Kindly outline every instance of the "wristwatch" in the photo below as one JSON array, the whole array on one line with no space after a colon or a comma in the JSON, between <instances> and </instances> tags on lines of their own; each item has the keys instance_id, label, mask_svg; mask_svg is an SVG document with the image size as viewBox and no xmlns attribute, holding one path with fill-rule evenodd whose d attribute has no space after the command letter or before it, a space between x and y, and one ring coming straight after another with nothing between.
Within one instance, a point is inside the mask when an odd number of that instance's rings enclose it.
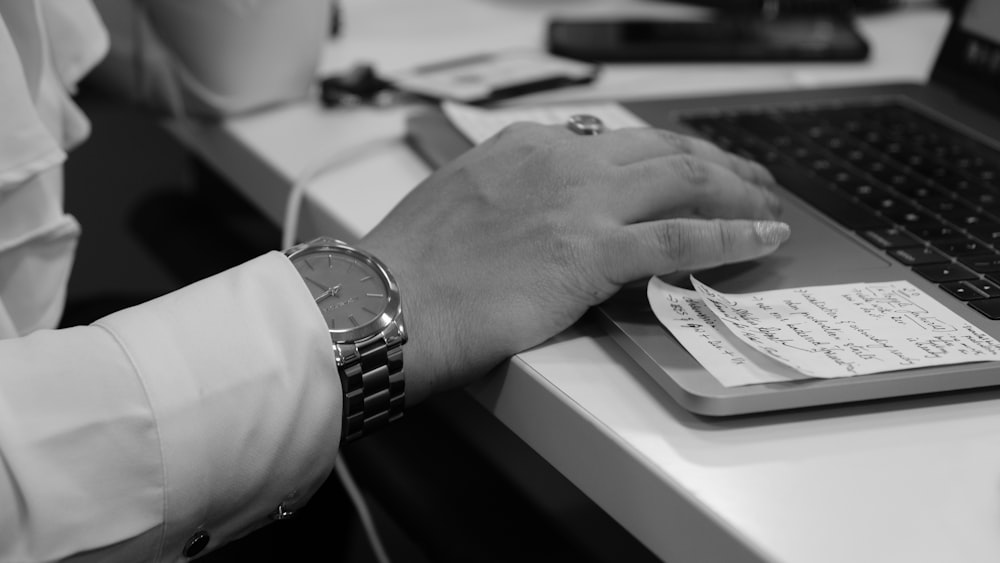
<instances>
[{"instance_id":1,"label":"wristwatch","mask_svg":"<svg viewBox=\"0 0 1000 563\"><path fill-rule=\"evenodd\" d=\"M342 441L348 442L369 434L402 417L405 405L405 392L402 349L407 339L397 284L384 264L369 253L332 238L322 237L295 246L284 251L309 288L327 325L344 394Z\"/></svg>"}]
</instances>

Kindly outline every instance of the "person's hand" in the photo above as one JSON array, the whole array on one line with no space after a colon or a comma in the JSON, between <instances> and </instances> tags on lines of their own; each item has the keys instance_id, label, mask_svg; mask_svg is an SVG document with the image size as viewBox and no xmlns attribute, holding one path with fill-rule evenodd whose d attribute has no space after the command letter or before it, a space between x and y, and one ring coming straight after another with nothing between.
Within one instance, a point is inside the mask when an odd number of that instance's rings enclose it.
<instances>
[{"instance_id":1,"label":"person's hand","mask_svg":"<svg viewBox=\"0 0 1000 563\"><path fill-rule=\"evenodd\" d=\"M467 383L512 355L540 343L570 326L590 308L613 295L624 283L652 276L751 259L773 252L789 235L788 225L773 221L780 213L778 200L768 189L775 181L762 166L724 151L707 142L658 129L613 130L597 136L579 136L562 127L517 123L451 162L416 187L359 245L384 260L399 282L410 341L406 347L407 403L417 402L432 393Z\"/></svg>"}]
</instances>

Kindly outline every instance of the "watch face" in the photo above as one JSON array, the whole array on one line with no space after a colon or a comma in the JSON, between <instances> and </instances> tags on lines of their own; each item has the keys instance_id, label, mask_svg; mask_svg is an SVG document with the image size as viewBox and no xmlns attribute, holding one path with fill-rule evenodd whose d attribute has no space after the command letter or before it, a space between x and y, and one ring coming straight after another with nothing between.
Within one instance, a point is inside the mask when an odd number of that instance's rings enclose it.
<instances>
[{"instance_id":1,"label":"watch face","mask_svg":"<svg viewBox=\"0 0 1000 563\"><path fill-rule=\"evenodd\" d=\"M335 333L355 331L381 319L389 303L389 290L384 277L377 266L362 255L336 250L315 250L296 256L292 261L309 288L331 331Z\"/></svg>"}]
</instances>

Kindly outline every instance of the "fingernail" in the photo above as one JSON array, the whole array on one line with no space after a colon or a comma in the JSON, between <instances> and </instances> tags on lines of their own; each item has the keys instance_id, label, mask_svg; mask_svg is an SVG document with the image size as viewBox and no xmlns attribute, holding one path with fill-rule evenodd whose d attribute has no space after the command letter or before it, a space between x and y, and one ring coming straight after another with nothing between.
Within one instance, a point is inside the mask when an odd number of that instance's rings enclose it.
<instances>
[{"instance_id":1,"label":"fingernail","mask_svg":"<svg viewBox=\"0 0 1000 563\"><path fill-rule=\"evenodd\" d=\"M758 221L754 223L754 229L760 241L767 246L778 246L787 240L790 236L790 227L786 223L770 221Z\"/></svg>"}]
</instances>

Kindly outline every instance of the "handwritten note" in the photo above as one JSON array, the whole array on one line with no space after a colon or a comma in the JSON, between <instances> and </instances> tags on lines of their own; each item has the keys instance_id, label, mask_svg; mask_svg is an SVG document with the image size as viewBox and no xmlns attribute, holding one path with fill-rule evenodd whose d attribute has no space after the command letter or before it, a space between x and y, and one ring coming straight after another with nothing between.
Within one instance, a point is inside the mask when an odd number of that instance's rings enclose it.
<instances>
[{"instance_id":1,"label":"handwritten note","mask_svg":"<svg viewBox=\"0 0 1000 563\"><path fill-rule=\"evenodd\" d=\"M648 286L648 297L658 319L696 359L725 386L732 386L815 377L836 378L930 366L993 360L1000 360L1000 343L906 281L804 287L745 294L728 294L716 291L692 278L693 291L677 288L653 277Z\"/></svg>"}]
</instances>

